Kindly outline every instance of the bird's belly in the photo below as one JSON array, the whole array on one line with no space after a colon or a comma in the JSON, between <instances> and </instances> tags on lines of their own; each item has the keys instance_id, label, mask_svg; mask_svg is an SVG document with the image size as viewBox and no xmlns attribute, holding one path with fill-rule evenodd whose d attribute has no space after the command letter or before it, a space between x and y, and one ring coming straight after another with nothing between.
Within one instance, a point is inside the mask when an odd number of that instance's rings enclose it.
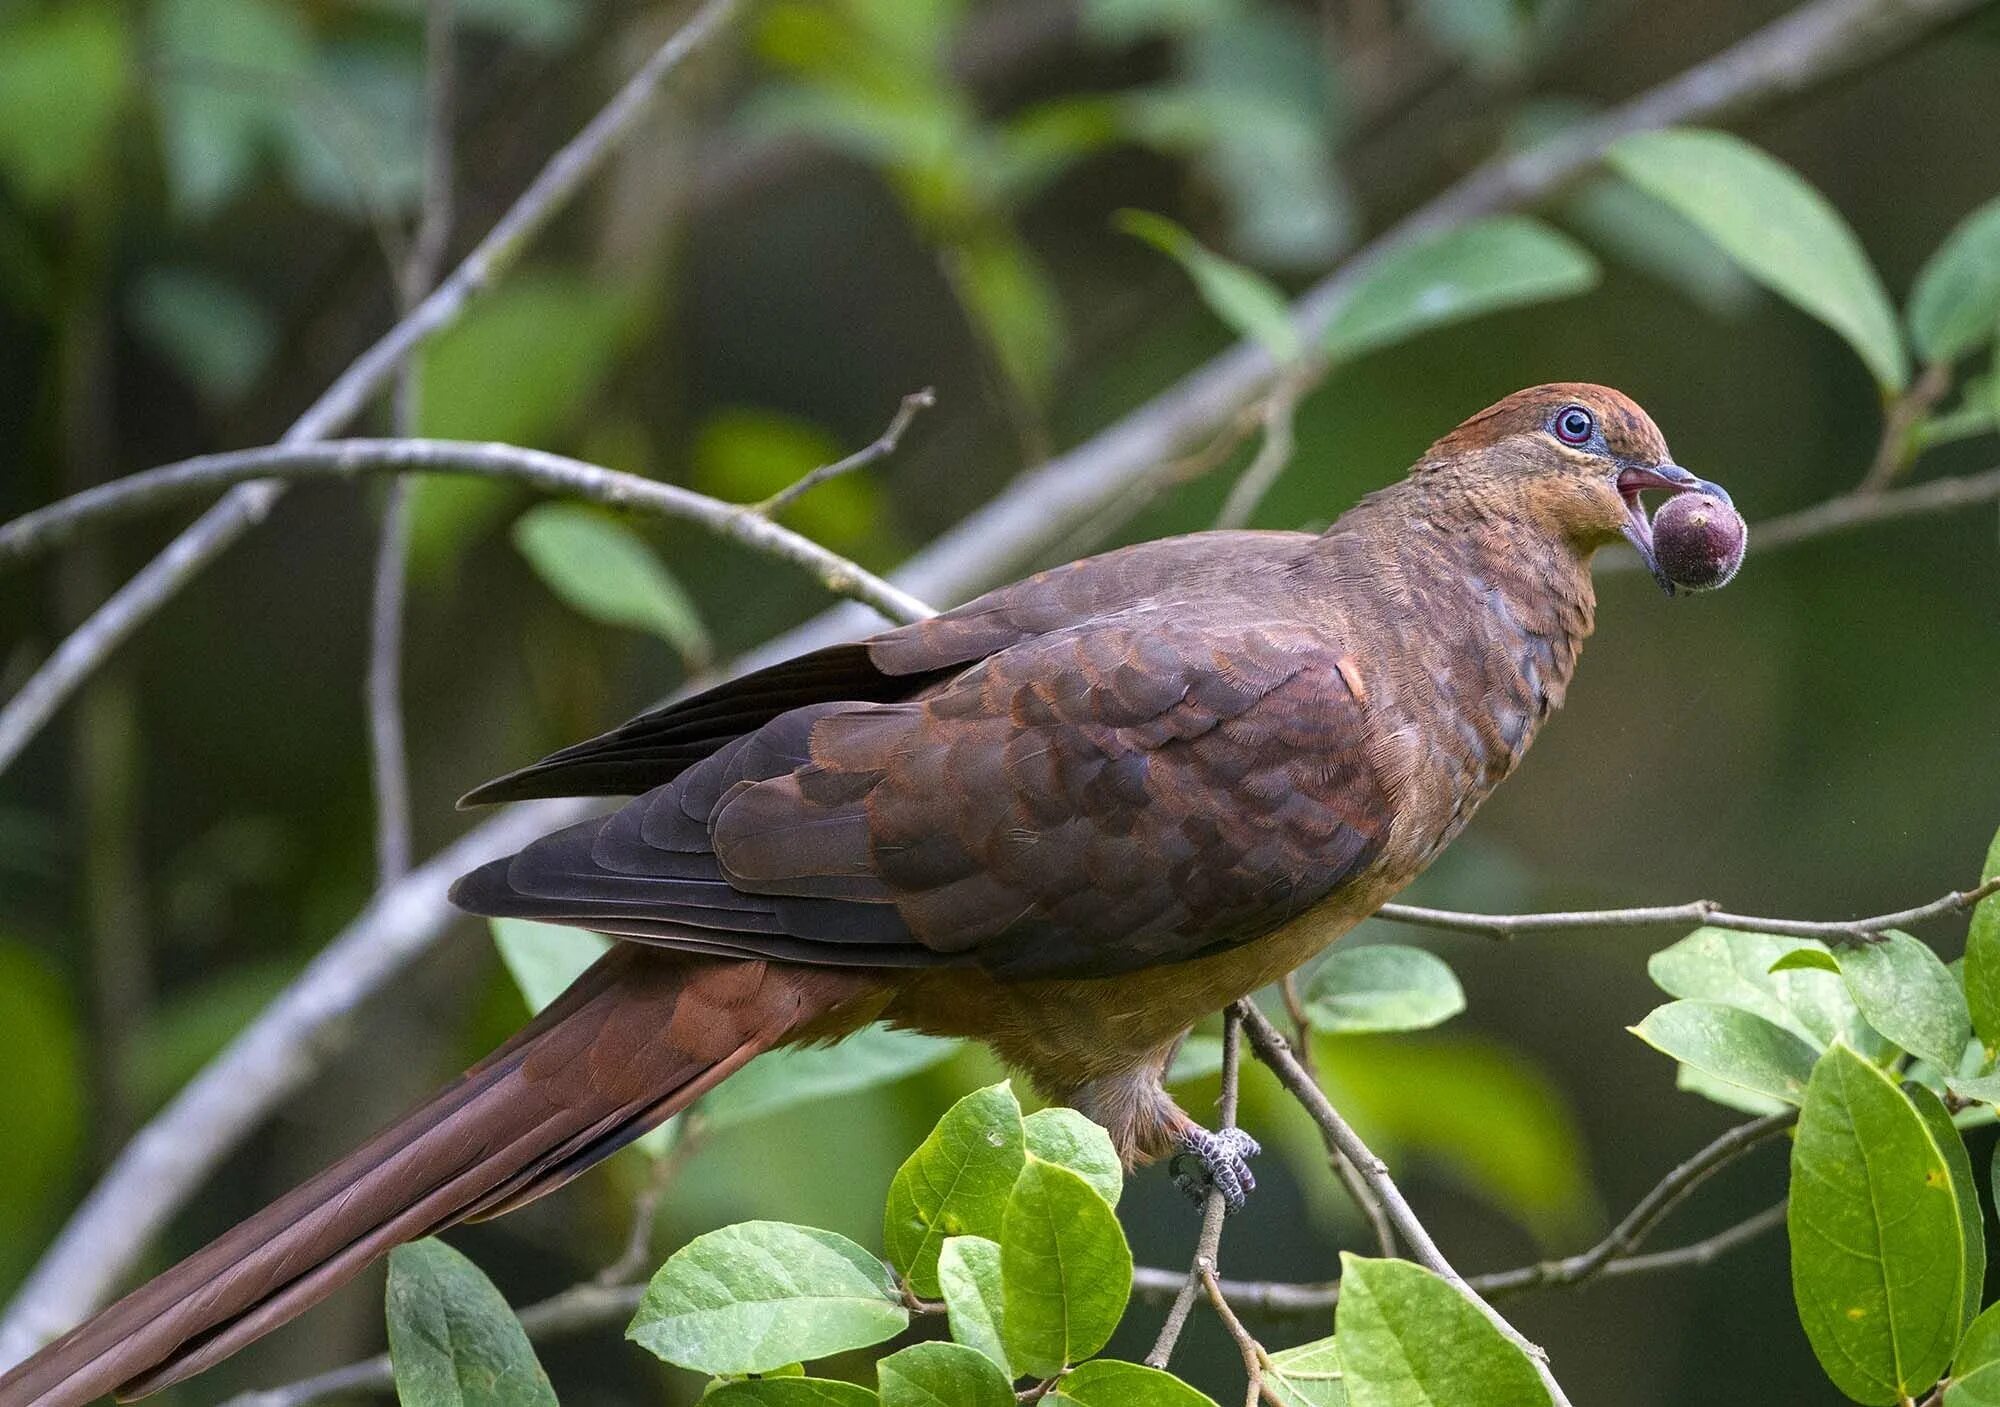
<instances>
[{"instance_id":1,"label":"bird's belly","mask_svg":"<svg viewBox=\"0 0 2000 1407\"><path fill-rule=\"evenodd\" d=\"M1347 889L1265 936L1201 958L1098 978L1004 981L976 969L938 969L913 976L884 1013L894 1023L934 1034L974 1038L991 1044L1004 1060L1029 1072L1044 1095L1058 1099L1082 1084L1132 1069L1173 1040L1189 1026L1298 968L1386 900L1394 886L1385 883Z\"/></svg>"}]
</instances>

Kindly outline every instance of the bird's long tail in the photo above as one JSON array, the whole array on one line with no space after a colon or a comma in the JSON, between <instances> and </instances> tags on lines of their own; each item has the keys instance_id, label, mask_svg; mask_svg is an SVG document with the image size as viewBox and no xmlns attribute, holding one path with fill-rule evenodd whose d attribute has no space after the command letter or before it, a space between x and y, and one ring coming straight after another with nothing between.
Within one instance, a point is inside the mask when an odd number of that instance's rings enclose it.
<instances>
[{"instance_id":1,"label":"bird's long tail","mask_svg":"<svg viewBox=\"0 0 2000 1407\"><path fill-rule=\"evenodd\" d=\"M102 1396L138 1397L199 1372L298 1314L395 1246L465 1220L497 1215L551 1190L679 1110L755 1056L792 1036L864 987L858 974L696 958L620 942L508 1044L363 1147L17 1366L0 1381L0 1407L78 1407Z\"/></svg>"}]
</instances>

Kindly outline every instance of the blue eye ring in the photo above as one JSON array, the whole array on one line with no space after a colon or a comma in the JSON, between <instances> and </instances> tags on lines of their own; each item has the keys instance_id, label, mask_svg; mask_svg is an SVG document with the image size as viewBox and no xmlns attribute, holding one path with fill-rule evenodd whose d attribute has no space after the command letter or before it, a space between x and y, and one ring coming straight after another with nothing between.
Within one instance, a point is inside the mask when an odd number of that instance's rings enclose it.
<instances>
[{"instance_id":1,"label":"blue eye ring","mask_svg":"<svg viewBox=\"0 0 2000 1407\"><path fill-rule=\"evenodd\" d=\"M1587 444L1596 433L1596 421L1587 408L1573 404L1564 407L1557 411L1551 422L1553 433L1565 444L1580 446Z\"/></svg>"}]
</instances>

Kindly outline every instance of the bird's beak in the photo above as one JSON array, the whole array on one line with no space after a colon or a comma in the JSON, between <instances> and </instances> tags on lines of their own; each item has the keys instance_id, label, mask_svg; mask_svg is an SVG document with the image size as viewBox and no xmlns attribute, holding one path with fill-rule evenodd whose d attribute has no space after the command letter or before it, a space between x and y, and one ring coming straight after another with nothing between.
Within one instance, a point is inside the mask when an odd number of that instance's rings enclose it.
<instances>
[{"instance_id":1,"label":"bird's beak","mask_svg":"<svg viewBox=\"0 0 2000 1407\"><path fill-rule=\"evenodd\" d=\"M1644 491L1657 490L1671 495L1691 491L1706 492L1733 506L1732 498L1720 485L1699 478L1680 466L1669 462L1647 466L1633 466L1622 469L1616 476L1616 486L1627 507L1627 518L1622 531L1639 553L1648 570L1667 595L1676 595L1675 587L1660 569L1654 549L1652 527L1641 497Z\"/></svg>"}]
</instances>

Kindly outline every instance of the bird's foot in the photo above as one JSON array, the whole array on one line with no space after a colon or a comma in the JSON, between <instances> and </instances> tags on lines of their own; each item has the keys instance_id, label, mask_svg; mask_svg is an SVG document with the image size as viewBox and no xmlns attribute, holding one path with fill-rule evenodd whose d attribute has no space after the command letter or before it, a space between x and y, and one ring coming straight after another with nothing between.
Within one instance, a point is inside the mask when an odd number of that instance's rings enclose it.
<instances>
[{"instance_id":1,"label":"bird's foot","mask_svg":"<svg viewBox=\"0 0 2000 1407\"><path fill-rule=\"evenodd\" d=\"M1201 1205L1211 1190L1221 1191L1227 1212L1240 1211L1256 1184L1247 1161L1261 1152L1259 1143L1241 1129L1227 1128L1214 1132L1192 1125L1179 1139L1179 1149L1169 1162L1169 1171L1176 1186L1196 1204Z\"/></svg>"}]
</instances>

